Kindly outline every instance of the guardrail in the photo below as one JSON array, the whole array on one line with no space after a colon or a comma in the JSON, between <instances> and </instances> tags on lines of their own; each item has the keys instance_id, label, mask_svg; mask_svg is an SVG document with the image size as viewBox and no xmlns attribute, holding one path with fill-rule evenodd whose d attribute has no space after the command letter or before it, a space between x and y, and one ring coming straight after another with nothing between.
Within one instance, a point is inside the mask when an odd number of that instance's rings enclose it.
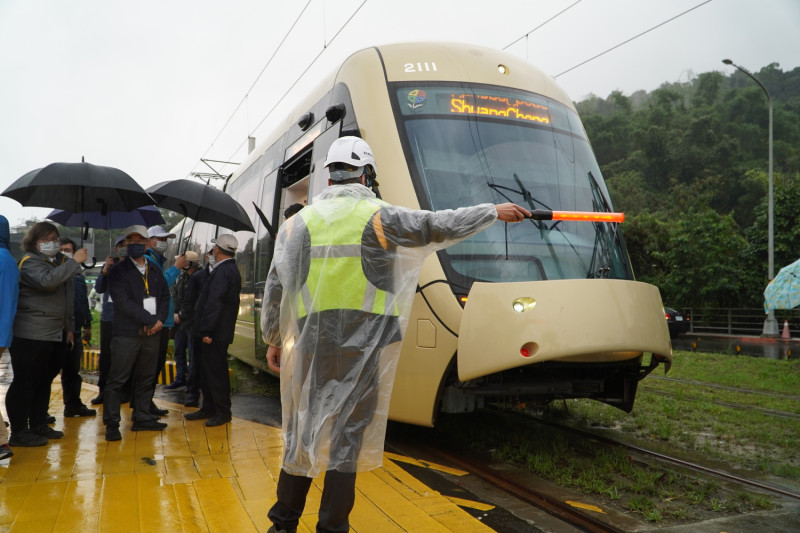
<instances>
[{"instance_id":1,"label":"guardrail","mask_svg":"<svg viewBox=\"0 0 800 533\"><path fill-rule=\"evenodd\" d=\"M689 317L690 333L711 333L733 335L760 336L763 331L763 326L767 315L762 308L680 308L681 312ZM775 313L778 324L778 334L782 334L785 323L788 323L790 336L800 336L800 308L791 310L776 310Z\"/></svg>"}]
</instances>

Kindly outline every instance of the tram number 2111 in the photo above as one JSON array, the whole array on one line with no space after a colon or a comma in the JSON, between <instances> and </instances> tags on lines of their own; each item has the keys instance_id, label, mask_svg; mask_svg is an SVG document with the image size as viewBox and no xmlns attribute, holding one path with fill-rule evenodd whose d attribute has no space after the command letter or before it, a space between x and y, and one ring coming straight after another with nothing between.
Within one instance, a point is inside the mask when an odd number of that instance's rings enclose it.
<instances>
[{"instance_id":1,"label":"tram number 2111","mask_svg":"<svg viewBox=\"0 0 800 533\"><path fill-rule=\"evenodd\" d=\"M429 72L437 72L437 67L435 62L426 62L422 63L419 62L415 63L404 63L404 73Z\"/></svg>"}]
</instances>

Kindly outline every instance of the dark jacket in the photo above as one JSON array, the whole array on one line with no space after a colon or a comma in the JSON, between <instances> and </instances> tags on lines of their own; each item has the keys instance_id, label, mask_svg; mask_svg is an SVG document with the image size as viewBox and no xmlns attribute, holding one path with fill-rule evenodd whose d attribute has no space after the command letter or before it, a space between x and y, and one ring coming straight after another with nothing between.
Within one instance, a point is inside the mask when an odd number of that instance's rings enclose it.
<instances>
[{"instance_id":1,"label":"dark jacket","mask_svg":"<svg viewBox=\"0 0 800 533\"><path fill-rule=\"evenodd\" d=\"M102 273L102 267L96 279L94 287L96 292L103 295L102 298L101 321L112 322L113 320L113 302L109 299L108 286L108 276ZM114 257L114 266L122 259Z\"/></svg>"},{"instance_id":2,"label":"dark jacket","mask_svg":"<svg viewBox=\"0 0 800 533\"><path fill-rule=\"evenodd\" d=\"M196 272L190 276L180 300L180 305L178 312L182 326L186 332L191 333L194 320L196 304L202 290L208 278L209 272L208 267L196 271Z\"/></svg>"},{"instance_id":3,"label":"dark jacket","mask_svg":"<svg viewBox=\"0 0 800 533\"><path fill-rule=\"evenodd\" d=\"M241 277L234 259L229 259L215 266L209 275L198 299L195 309L195 321L192 334L198 337L211 337L215 343L220 342L229 345L233 340L236 321L239 309L239 298L241 287Z\"/></svg>"},{"instance_id":4,"label":"dark jacket","mask_svg":"<svg viewBox=\"0 0 800 533\"><path fill-rule=\"evenodd\" d=\"M89 308L87 291L85 278L81 273L73 277L74 289L74 332L79 333L83 327L91 327L92 319L91 313Z\"/></svg>"},{"instance_id":5,"label":"dark jacket","mask_svg":"<svg viewBox=\"0 0 800 533\"><path fill-rule=\"evenodd\" d=\"M152 266L149 262L144 263L148 266L146 272L149 295L156 298L156 314L152 315L144 309L143 304L145 296L145 289L144 276L140 273L132 259L127 259L117 263L108 273L108 288L114 306L113 329L113 335L132 336L140 336L143 327L153 327L159 319L164 324L169 311L170 297L166 281L160 269Z\"/></svg>"},{"instance_id":6,"label":"dark jacket","mask_svg":"<svg viewBox=\"0 0 800 533\"><path fill-rule=\"evenodd\" d=\"M27 339L62 342L64 332L72 331L74 324L74 295L73 276L81 271L81 265L58 252L52 261L37 251L26 253L20 261L19 296L14 324L14 336Z\"/></svg>"}]
</instances>

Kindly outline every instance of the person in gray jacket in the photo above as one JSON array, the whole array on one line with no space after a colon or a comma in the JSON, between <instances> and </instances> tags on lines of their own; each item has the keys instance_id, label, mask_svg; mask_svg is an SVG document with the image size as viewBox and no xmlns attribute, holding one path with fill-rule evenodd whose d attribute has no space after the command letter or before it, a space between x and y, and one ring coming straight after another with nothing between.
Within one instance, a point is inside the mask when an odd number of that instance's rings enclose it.
<instances>
[{"instance_id":1,"label":"person in gray jacket","mask_svg":"<svg viewBox=\"0 0 800 533\"><path fill-rule=\"evenodd\" d=\"M18 304L14 324L13 339L9 349L14 376L6 396L6 405L11 431L10 446L40 446L46 444L48 439L63 438L63 432L50 428L46 423L52 381L58 373L71 346L81 339L75 339L73 334L74 316L73 302L74 294L73 277L81 271L80 263L86 262L87 254L84 248L77 250L71 259L60 253L59 232L53 224L39 221L29 229L23 240L23 248L26 253L19 262L20 275Z\"/></svg>"}]
</instances>

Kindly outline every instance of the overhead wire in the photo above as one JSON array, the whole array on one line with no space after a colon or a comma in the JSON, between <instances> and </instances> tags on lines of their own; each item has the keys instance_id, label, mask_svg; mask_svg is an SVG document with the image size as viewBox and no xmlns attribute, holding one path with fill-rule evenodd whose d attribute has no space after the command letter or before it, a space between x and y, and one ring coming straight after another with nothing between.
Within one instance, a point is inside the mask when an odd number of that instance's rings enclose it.
<instances>
[{"instance_id":1,"label":"overhead wire","mask_svg":"<svg viewBox=\"0 0 800 533\"><path fill-rule=\"evenodd\" d=\"M532 33L536 31L558 17L574 6L581 2L583 0L578 0L542 23L525 34L509 44L502 48L505 50L512 46L521 40L528 37Z\"/></svg>"},{"instance_id":2,"label":"overhead wire","mask_svg":"<svg viewBox=\"0 0 800 533\"><path fill-rule=\"evenodd\" d=\"M302 79L305 75L322 55L353 19L358 13L368 0L363 0L332 38L324 44L323 48L314 58L280 98L252 130L248 131L248 137L258 129L269 117L287 96ZM228 159L232 159L239 150L243 147L247 140L238 145Z\"/></svg>"},{"instance_id":3,"label":"overhead wire","mask_svg":"<svg viewBox=\"0 0 800 533\"><path fill-rule=\"evenodd\" d=\"M712 1L713 0L706 0L699 4L648 29L614 46L560 73L552 77L556 78L590 62L648 33L672 21L677 19L702 6Z\"/></svg>"},{"instance_id":4,"label":"overhead wire","mask_svg":"<svg viewBox=\"0 0 800 533\"><path fill-rule=\"evenodd\" d=\"M230 115L201 158L206 156L220 137L241 108L244 103L248 100L249 95L282 47L310 4L312 0L309 0L295 19L291 26L285 34L273 53L269 58L246 92L244 96Z\"/></svg>"}]
</instances>

